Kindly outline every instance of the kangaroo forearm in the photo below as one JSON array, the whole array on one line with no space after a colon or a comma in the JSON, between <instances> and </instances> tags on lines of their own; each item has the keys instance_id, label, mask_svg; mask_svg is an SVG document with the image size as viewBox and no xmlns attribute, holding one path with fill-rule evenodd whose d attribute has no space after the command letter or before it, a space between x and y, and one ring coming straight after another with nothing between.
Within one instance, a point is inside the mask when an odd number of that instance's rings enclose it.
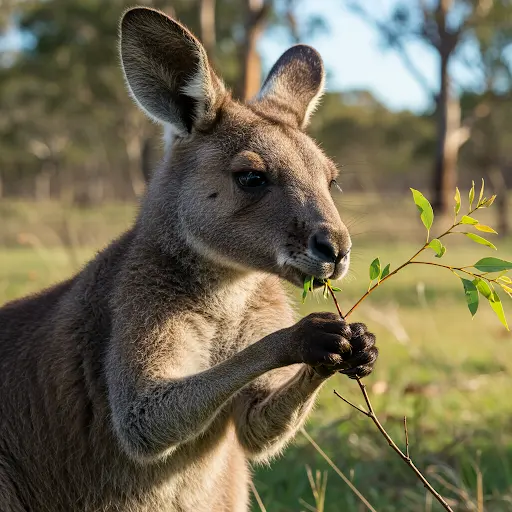
<instances>
[{"instance_id":1,"label":"kangaroo forearm","mask_svg":"<svg viewBox=\"0 0 512 512\"><path fill-rule=\"evenodd\" d=\"M125 444L137 457L152 458L168 452L174 447L195 437L206 429L229 399L254 379L281 365L275 348L282 341L278 333L274 333L236 354L231 358L208 370L188 377L155 383L136 395L127 408L121 411L123 416L117 425Z\"/></svg>"},{"instance_id":2,"label":"kangaroo forearm","mask_svg":"<svg viewBox=\"0 0 512 512\"><path fill-rule=\"evenodd\" d=\"M256 396L240 403L245 409L245 414L237 414L238 422L237 427L239 440L251 457L257 459L266 459L279 450L296 432L304 422L314 402L319 389L324 381L309 367L304 366L289 381L265 396L259 397L256 390Z\"/></svg>"}]
</instances>

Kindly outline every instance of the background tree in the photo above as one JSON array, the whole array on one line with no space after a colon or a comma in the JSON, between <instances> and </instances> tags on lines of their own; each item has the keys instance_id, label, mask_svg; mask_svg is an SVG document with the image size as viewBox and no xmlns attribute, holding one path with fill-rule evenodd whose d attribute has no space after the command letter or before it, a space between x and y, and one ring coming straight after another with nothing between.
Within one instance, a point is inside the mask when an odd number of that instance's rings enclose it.
<instances>
[{"instance_id":1,"label":"background tree","mask_svg":"<svg viewBox=\"0 0 512 512\"><path fill-rule=\"evenodd\" d=\"M489 115L491 105L486 102L479 103L462 118L460 104L460 84L455 84L452 74L453 65L455 61L471 70L477 60L482 67L488 63L479 52L470 59L471 50L479 45L482 34L492 28L501 42L500 51L505 52L511 41L504 45L505 34L509 33L512 22L510 3L505 0L419 0L398 2L388 19L375 18L366 1L350 0L345 2L351 10L373 25L383 37L388 47L398 52L408 70L425 91L435 106L436 128L436 147L433 180L434 208L446 213L450 204L452 191L457 181L457 164L459 150L471 135L471 130L476 120ZM439 82L433 91L430 87L427 80L407 52L407 45L412 40L419 41L436 53L439 69ZM482 77L477 77L478 87L482 88ZM486 72L491 73L497 68L488 66Z\"/></svg>"},{"instance_id":2,"label":"background tree","mask_svg":"<svg viewBox=\"0 0 512 512\"><path fill-rule=\"evenodd\" d=\"M126 93L119 67L117 52L117 29L120 12L131 4L126 0L113 0L107 4L93 0L12 0L2 4L1 31L17 30L23 43L16 51L1 51L0 59L0 192L6 195L43 199L56 198L88 204L110 199L130 200L141 193L159 154L159 129L139 114ZM429 163L440 147L439 109L423 114L391 111L365 91L330 91L314 119L310 130L343 168L345 184L364 190L404 190L408 184L425 189ZM505 125L511 111L510 88L509 25L511 7L496 1L484 12L473 14L477 4L453 0L454 5L466 6L451 23L466 21L452 58L473 70L474 82L466 91L452 83L449 94L453 123L447 127L449 144L444 148L456 149L455 156L442 161L459 162L465 184L480 176L484 151L495 183L510 183L510 154ZM155 0L143 2L176 16L202 37L219 73L240 97L251 97L258 89L264 74L258 53L260 37L278 37L291 43L311 42L317 33L329 31L329 21L322 12L305 16L301 12L306 0L215 0ZM426 37L418 32L422 26L433 40L437 24L433 1L423 2L400 2L391 20L374 19L369 11L362 11L372 23L378 23L380 32L388 34L386 41L408 62L407 46L412 39ZM353 9L364 9L365 3L351 0ZM437 92L428 90L433 103ZM417 68L410 62L411 73Z\"/></svg>"}]
</instances>

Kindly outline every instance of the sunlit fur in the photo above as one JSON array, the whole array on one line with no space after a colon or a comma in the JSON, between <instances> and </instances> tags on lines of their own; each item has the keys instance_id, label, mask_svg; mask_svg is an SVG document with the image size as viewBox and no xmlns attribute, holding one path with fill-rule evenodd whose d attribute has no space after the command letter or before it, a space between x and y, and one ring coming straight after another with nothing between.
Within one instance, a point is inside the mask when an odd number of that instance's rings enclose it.
<instances>
[{"instance_id":1,"label":"sunlit fur","mask_svg":"<svg viewBox=\"0 0 512 512\"><path fill-rule=\"evenodd\" d=\"M330 196L329 185L338 171L302 129L323 88L324 74L319 56L311 48L295 47L277 66L263 95L247 106L234 101L208 65L202 46L185 28L156 11L139 8L126 12L121 27L121 57L130 92L149 115L166 126L173 139L159 168L155 171L133 227L105 249L73 278L41 293L8 304L0 309L0 509L4 512L53 512L88 511L159 512L248 511L249 462L265 462L280 452L304 422L323 380L307 365L284 366L282 355L294 342L286 328L295 322L280 277L299 285L306 274L335 278L347 271L348 256L336 264L319 260L307 245L313 233L321 231L338 252L348 253L351 240ZM259 196L240 189L233 178L233 172L262 166L272 182Z\"/></svg>"}]
</instances>

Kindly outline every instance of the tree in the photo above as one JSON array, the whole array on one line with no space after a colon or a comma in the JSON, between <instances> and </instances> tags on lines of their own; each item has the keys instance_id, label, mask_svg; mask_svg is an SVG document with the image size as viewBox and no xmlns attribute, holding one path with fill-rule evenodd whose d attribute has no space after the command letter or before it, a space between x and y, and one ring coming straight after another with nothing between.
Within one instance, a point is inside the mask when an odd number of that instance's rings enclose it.
<instances>
[{"instance_id":1,"label":"tree","mask_svg":"<svg viewBox=\"0 0 512 512\"><path fill-rule=\"evenodd\" d=\"M435 105L437 130L437 139L433 180L434 207L441 212L447 212L451 203L451 194L457 180L457 163L459 150L470 137L472 127L477 119L490 115L490 105L481 103L477 106L462 119L459 99L451 73L451 64L456 60L470 68L471 64L467 58L468 48L478 44L477 30L492 23L495 31L507 30L512 18L512 6L505 0L420 0L399 2L392 13L390 19L382 20L374 17L369 9L364 7L362 1L347 0L347 4L353 12L358 14L373 25L384 36L387 46L398 52L410 73L424 89ZM436 90L431 90L426 79L409 56L407 52L407 44L412 40L419 41L434 51L438 57L439 75L439 82Z\"/></svg>"}]
</instances>

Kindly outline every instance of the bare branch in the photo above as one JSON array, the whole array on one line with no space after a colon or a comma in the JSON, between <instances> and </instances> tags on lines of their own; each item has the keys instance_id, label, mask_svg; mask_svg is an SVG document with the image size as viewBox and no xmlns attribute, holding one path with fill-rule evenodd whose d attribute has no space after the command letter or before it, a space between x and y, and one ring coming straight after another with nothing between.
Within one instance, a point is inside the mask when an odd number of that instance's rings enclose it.
<instances>
[{"instance_id":1,"label":"bare branch","mask_svg":"<svg viewBox=\"0 0 512 512\"><path fill-rule=\"evenodd\" d=\"M366 411L359 407L354 404L346 399L342 396L335 390L334 389L334 394L343 401L358 411L366 416L370 417L370 414Z\"/></svg>"},{"instance_id":2,"label":"bare branch","mask_svg":"<svg viewBox=\"0 0 512 512\"><path fill-rule=\"evenodd\" d=\"M404 429L406 448L406 454L407 458L410 458L409 449L409 441L407 425L407 419L405 415L404 418Z\"/></svg>"}]
</instances>

